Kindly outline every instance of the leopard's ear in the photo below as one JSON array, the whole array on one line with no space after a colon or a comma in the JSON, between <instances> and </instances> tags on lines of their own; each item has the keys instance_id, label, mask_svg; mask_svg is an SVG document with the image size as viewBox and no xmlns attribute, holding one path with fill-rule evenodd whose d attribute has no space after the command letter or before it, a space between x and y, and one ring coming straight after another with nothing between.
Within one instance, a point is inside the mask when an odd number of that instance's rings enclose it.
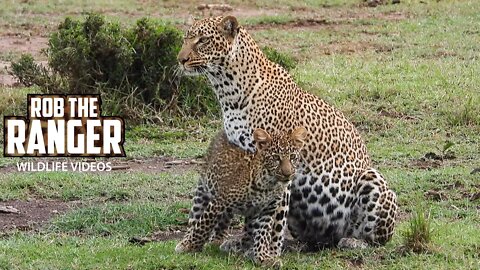
<instances>
[{"instance_id":1,"label":"leopard's ear","mask_svg":"<svg viewBox=\"0 0 480 270\"><path fill-rule=\"evenodd\" d=\"M238 27L239 27L237 19L233 16L225 16L218 25L218 30L225 35L228 39L233 40L235 37L238 31Z\"/></svg>"},{"instance_id":2,"label":"leopard's ear","mask_svg":"<svg viewBox=\"0 0 480 270\"><path fill-rule=\"evenodd\" d=\"M264 130L259 128L254 130L253 134L254 142L255 140L257 150L264 150L269 147L268 146L272 139L271 140L271 136Z\"/></svg>"},{"instance_id":3,"label":"leopard's ear","mask_svg":"<svg viewBox=\"0 0 480 270\"><path fill-rule=\"evenodd\" d=\"M184 25L188 27L191 27L195 22L196 21L194 16L190 14L186 19L185 17Z\"/></svg>"},{"instance_id":4,"label":"leopard's ear","mask_svg":"<svg viewBox=\"0 0 480 270\"><path fill-rule=\"evenodd\" d=\"M302 148L304 144L304 142L308 134L308 131L303 127L298 127L292 131L291 135L291 139L292 139L295 146L295 147L299 148Z\"/></svg>"}]
</instances>

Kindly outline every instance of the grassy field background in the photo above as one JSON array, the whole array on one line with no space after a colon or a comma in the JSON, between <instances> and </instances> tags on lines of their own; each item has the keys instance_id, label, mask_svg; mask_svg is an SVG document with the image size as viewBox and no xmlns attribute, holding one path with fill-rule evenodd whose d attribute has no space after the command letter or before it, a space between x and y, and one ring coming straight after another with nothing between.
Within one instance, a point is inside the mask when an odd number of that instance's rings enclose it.
<instances>
[{"instance_id":1,"label":"grassy field background","mask_svg":"<svg viewBox=\"0 0 480 270\"><path fill-rule=\"evenodd\" d=\"M402 0L400 4L388 4L371 7L358 0L304 1L283 0L274 4L269 1L231 1L232 11L252 34L259 44L273 47L296 58L299 64L292 72L296 80L304 89L317 95L342 110L361 132L376 166L384 175L398 195L400 207L399 224L393 239L384 247L353 251L329 249L316 253L287 253L282 257L286 269L480 269L480 91L480 1L414 1ZM180 255L174 253L175 235L185 229L185 209L189 207L191 192L196 182L195 161L203 155L210 139L222 123L217 119L202 119L169 126L130 126L127 131L126 151L129 158L113 162L129 164L130 169L105 173L17 173L14 167L18 159L0 158L0 206L23 202L52 201L66 205L68 210L62 211L40 227L34 225L0 231L0 269L254 269L253 265L242 258L220 252L217 247L208 246L203 253ZM37 61L46 61L40 50L46 47L48 36L65 16L81 17L86 11L98 11L126 25L143 16L165 19L183 28L183 19L192 14L201 17L219 14L215 11L198 11L196 1L80 1L13 1L4 1L0 16L0 61L4 67L23 52L31 52ZM433 233L429 251L420 254L403 250L404 234L415 211L429 212ZM0 70L5 86L0 86L0 115L23 115L27 93L35 93L37 89L12 86L5 70ZM131 236L147 237L160 234L167 241L157 241L140 246L129 243Z\"/></svg>"}]
</instances>

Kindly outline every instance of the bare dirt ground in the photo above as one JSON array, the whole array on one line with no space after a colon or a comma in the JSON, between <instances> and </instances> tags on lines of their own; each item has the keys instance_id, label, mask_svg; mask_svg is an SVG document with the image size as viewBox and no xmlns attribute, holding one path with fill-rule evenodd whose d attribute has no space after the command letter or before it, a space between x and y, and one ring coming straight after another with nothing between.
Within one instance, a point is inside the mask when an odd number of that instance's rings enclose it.
<instances>
[{"instance_id":1,"label":"bare dirt ground","mask_svg":"<svg viewBox=\"0 0 480 270\"><path fill-rule=\"evenodd\" d=\"M5 61L0 61L0 86L5 86L14 87L19 86L16 79L8 73L8 70L10 66L10 63Z\"/></svg>"},{"instance_id":2,"label":"bare dirt ground","mask_svg":"<svg viewBox=\"0 0 480 270\"><path fill-rule=\"evenodd\" d=\"M51 200L36 199L25 201L16 200L0 202L0 234L16 229L24 231L37 230L50 221L54 216L65 213L71 209L81 206L81 202L74 202L76 201L67 202L56 200ZM177 159L161 157L159 158L124 160L114 159L107 161L112 162L112 171L108 172L95 172L98 173L128 173L139 172L148 173L171 172L183 172L194 169L202 161L191 159ZM154 241L160 241L181 238L185 229L175 229L173 228L167 231L158 232L158 235L153 236ZM0 168L0 173L6 173L18 171L15 164L9 166ZM63 161L71 161L76 162L79 160L66 159L41 159L42 162ZM92 160L84 160L84 162L92 162ZM30 162L36 162L33 158Z\"/></svg>"},{"instance_id":3,"label":"bare dirt ground","mask_svg":"<svg viewBox=\"0 0 480 270\"><path fill-rule=\"evenodd\" d=\"M40 36L30 36L19 34L7 34L2 36L0 40L0 51L13 53L17 54L22 53L29 53L33 55L38 59L41 55L41 51L47 47L48 42L48 38Z\"/></svg>"},{"instance_id":4,"label":"bare dirt ground","mask_svg":"<svg viewBox=\"0 0 480 270\"><path fill-rule=\"evenodd\" d=\"M36 200L24 201L14 200L10 201L0 202L0 208L5 207L19 211L15 213L7 212L7 213L0 210L0 233L16 229L24 231L38 229L56 215L64 213L79 203L73 202L65 202L53 200Z\"/></svg>"}]
</instances>

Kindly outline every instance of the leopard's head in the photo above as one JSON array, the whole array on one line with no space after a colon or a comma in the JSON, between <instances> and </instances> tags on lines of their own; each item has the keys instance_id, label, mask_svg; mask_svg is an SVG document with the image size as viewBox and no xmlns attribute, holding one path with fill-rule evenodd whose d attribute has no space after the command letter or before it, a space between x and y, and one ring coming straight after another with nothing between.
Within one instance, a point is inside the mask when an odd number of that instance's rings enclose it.
<instances>
[{"instance_id":1,"label":"leopard's head","mask_svg":"<svg viewBox=\"0 0 480 270\"><path fill-rule=\"evenodd\" d=\"M239 27L237 19L232 16L208 18L202 20L196 21L185 34L183 44L177 58L180 65L184 70L187 75L195 75L202 74L207 71L216 71L218 67L224 65L225 59L228 54L231 50L235 38L238 33Z\"/></svg>"},{"instance_id":2,"label":"leopard's head","mask_svg":"<svg viewBox=\"0 0 480 270\"><path fill-rule=\"evenodd\" d=\"M262 129L255 129L253 135L256 144L257 154L261 156L263 161L262 165L265 173L269 176L273 176L277 181L286 182L290 181L294 175L300 159L300 151L304 144L307 134L307 130L303 127L299 127L289 133L280 133L271 135Z\"/></svg>"}]
</instances>

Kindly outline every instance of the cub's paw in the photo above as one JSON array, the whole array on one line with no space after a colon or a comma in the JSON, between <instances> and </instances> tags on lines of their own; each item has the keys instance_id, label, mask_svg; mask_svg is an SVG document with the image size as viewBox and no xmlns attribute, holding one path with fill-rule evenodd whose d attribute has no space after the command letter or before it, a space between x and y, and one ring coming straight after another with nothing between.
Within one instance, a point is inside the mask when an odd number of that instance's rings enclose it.
<instances>
[{"instance_id":1,"label":"cub's paw","mask_svg":"<svg viewBox=\"0 0 480 270\"><path fill-rule=\"evenodd\" d=\"M280 259L277 257L270 256L266 256L252 257L251 253L250 255L249 253L248 256L256 265L260 265L266 267L274 269L279 269L282 267L282 263Z\"/></svg>"},{"instance_id":2,"label":"cub's paw","mask_svg":"<svg viewBox=\"0 0 480 270\"><path fill-rule=\"evenodd\" d=\"M183 240L177 244L175 248L175 252L179 253L192 252L196 252L201 250L201 248L195 247L192 244L185 240Z\"/></svg>"},{"instance_id":3,"label":"cub's paw","mask_svg":"<svg viewBox=\"0 0 480 270\"><path fill-rule=\"evenodd\" d=\"M364 249L368 247L368 245L366 241L361 239L353 238L343 238L338 242L337 247L341 249Z\"/></svg>"},{"instance_id":4,"label":"cub's paw","mask_svg":"<svg viewBox=\"0 0 480 270\"><path fill-rule=\"evenodd\" d=\"M261 261L261 265L272 269L278 269L282 268L283 265L281 260L278 258L268 258L262 262Z\"/></svg>"},{"instance_id":5,"label":"cub's paw","mask_svg":"<svg viewBox=\"0 0 480 270\"><path fill-rule=\"evenodd\" d=\"M277 257L272 255L270 252L266 254L256 254L253 248L249 248L244 252L244 256L247 258L251 259L255 264L274 269L278 269L282 267L282 263L280 259Z\"/></svg>"}]
</instances>

